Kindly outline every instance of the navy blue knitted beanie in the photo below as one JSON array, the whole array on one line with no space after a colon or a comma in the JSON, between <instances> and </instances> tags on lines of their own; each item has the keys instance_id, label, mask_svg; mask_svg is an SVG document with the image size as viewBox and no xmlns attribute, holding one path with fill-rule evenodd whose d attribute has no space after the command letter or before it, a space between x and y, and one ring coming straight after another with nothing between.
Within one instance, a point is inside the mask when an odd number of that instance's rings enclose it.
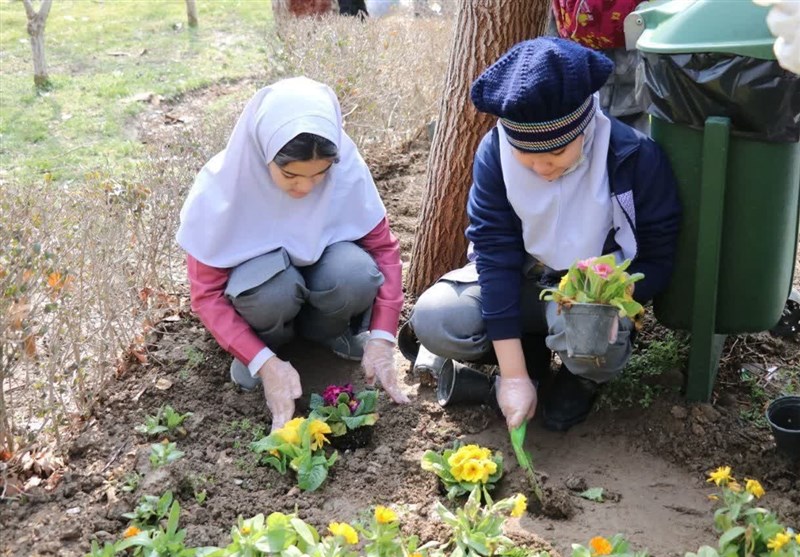
<instances>
[{"instance_id":1,"label":"navy blue knitted beanie","mask_svg":"<svg viewBox=\"0 0 800 557\"><path fill-rule=\"evenodd\" d=\"M510 143L521 150L531 152L544 152L557 149L569 143L583 131L595 113L593 94L601 88L613 70L613 63L600 53L567 40L548 36L522 42L514 46L477 78L471 87L471 100L478 110L499 117Z\"/></svg>"}]
</instances>

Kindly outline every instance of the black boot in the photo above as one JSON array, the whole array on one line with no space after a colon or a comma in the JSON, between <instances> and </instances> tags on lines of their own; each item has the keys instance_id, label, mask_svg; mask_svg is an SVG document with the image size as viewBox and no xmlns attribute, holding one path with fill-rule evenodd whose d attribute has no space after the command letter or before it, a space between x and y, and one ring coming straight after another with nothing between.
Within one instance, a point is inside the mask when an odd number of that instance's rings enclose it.
<instances>
[{"instance_id":1,"label":"black boot","mask_svg":"<svg viewBox=\"0 0 800 557\"><path fill-rule=\"evenodd\" d=\"M593 381L579 377L569 372L565 365L562 365L555 378L548 392L543 408L544 428L555 431L566 431L575 425L584 421L587 417L591 409L599 389L600 385Z\"/></svg>"}]
</instances>

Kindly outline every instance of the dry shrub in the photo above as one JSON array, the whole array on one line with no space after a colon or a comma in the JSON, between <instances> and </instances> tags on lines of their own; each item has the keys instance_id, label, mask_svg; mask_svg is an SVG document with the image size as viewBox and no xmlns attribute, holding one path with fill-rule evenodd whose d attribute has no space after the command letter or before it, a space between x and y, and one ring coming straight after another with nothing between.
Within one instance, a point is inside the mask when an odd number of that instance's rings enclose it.
<instances>
[{"instance_id":1,"label":"dry shrub","mask_svg":"<svg viewBox=\"0 0 800 557\"><path fill-rule=\"evenodd\" d=\"M198 169L222 144L218 139L212 147L201 149L197 138L187 136L175 142L153 146L135 181L121 180L101 170L88 173L82 181L62 188L48 180L4 185L0 197L0 409L0 446L12 453L21 446L59 441L65 425L88 416L114 374L124 371L124 357L147 359L143 336L151 325L177 310L185 273L184 256L174 241L180 204Z\"/></svg>"},{"instance_id":2,"label":"dry shrub","mask_svg":"<svg viewBox=\"0 0 800 557\"><path fill-rule=\"evenodd\" d=\"M308 18L287 20L279 31L283 44L275 49L281 76L303 75L331 85L341 102L347 130L366 158L373 158L375 153L410 140L423 133L427 124L436 117L445 73L453 25L453 19L439 17L429 18L391 17L361 21L355 18L330 16L317 19Z\"/></svg>"}]
</instances>

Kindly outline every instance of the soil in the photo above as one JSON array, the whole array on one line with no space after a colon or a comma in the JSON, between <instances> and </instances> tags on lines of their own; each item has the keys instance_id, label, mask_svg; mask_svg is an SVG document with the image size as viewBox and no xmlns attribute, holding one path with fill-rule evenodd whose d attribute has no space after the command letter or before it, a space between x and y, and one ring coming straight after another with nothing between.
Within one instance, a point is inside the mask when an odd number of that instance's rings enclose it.
<instances>
[{"instance_id":1,"label":"soil","mask_svg":"<svg viewBox=\"0 0 800 557\"><path fill-rule=\"evenodd\" d=\"M439 407L434 391L409 373L409 363L397 354L403 389L413 398L410 406L394 406L382 392L378 405L380 416L368 446L343 452L319 491L306 494L295 487L293 477L256 465L257 457L246 448L258 431L270 427L262 392L239 392L228 379L229 358L187 309L159 324L150 334L148 363L132 365L115 383L98 411L83 427L66 452L67 467L51 491L43 484L0 504L0 555L83 555L92 540L116 540L129 522L120 515L131 511L142 494L159 494L171 488L181 504L188 545L226 545L235 517L275 511L296 512L304 519L323 530L331 520L350 520L372 504L389 504L400 510L404 527L425 539L441 539L444 531L432 507L441 498L435 477L419 468L424 450L442 448L457 439L490 447L505 454L506 472L498 487L498 497L526 490L525 477L516 464L503 421L488 407ZM730 340L711 404L689 404L674 390L658 397L649 408L595 411L588 421L563 434L544 430L537 419L529 428L527 447L543 480L548 503L543 512L512 521L510 535L531 545L569 556L571 543L587 543L592 536L625 533L634 548L648 548L653 555L682 555L704 544L716 545L712 524L713 503L707 497L715 490L704 480L708 470L730 464L738 477L760 478L767 492L763 505L777 512L788 525L800 526L800 467L777 454L770 433L757 418L764 409L753 405L752 390L741 383L739 373L745 361L796 367L800 346L792 339L776 339L764 333ZM407 262L423 192L428 144L422 141L370 161ZM281 352L302 372L304 398L298 411L304 412L308 393L321 392L328 384L353 382L357 389L364 386L357 364L338 359L322 348L297 341ZM151 442L133 429L165 404L192 414L185 424L186 435L175 440L185 455L178 463L152 471L147 459ZM577 494L589 487L603 487L604 502L588 501ZM143 477L134 493L123 492L124 478L134 470ZM680 370L665 370L664 383L680 381ZM194 496L204 489L207 497L201 505ZM172 121L170 134L183 124Z\"/></svg>"}]
</instances>

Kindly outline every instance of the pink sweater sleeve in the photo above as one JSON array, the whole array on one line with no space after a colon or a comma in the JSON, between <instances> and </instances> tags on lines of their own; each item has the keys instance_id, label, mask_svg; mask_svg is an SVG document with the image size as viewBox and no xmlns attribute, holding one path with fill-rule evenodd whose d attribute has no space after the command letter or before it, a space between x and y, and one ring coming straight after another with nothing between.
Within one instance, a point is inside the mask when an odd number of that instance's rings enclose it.
<instances>
[{"instance_id":1,"label":"pink sweater sleeve","mask_svg":"<svg viewBox=\"0 0 800 557\"><path fill-rule=\"evenodd\" d=\"M399 317L403 306L402 269L399 242L390 230L388 220L385 218L369 233L357 243L371 255L384 277L384 283L379 289L373 307L370 326L370 330L380 330L396 335L398 327Z\"/></svg>"},{"instance_id":2,"label":"pink sweater sleeve","mask_svg":"<svg viewBox=\"0 0 800 557\"><path fill-rule=\"evenodd\" d=\"M266 346L249 325L236 311L224 294L231 270L212 267L204 264L187 254L188 275L190 284L191 307L222 348L247 365Z\"/></svg>"}]
</instances>

